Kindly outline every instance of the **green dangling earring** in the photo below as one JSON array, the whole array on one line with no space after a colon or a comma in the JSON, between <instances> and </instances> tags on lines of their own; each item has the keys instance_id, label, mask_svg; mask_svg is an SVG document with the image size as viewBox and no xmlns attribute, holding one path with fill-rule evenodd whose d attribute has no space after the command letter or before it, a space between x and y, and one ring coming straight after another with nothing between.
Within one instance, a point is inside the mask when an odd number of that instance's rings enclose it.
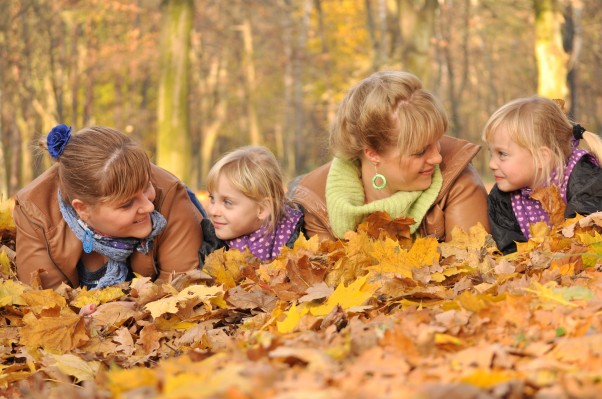
<instances>
[{"instance_id":1,"label":"green dangling earring","mask_svg":"<svg viewBox=\"0 0 602 399\"><path fill-rule=\"evenodd\" d=\"M377 172L376 172L373 178L372 179L372 186L377 190L381 190L385 188L387 184L387 180L386 180L385 176ZM377 184L377 180L379 179L381 180L381 184L379 185Z\"/></svg>"}]
</instances>

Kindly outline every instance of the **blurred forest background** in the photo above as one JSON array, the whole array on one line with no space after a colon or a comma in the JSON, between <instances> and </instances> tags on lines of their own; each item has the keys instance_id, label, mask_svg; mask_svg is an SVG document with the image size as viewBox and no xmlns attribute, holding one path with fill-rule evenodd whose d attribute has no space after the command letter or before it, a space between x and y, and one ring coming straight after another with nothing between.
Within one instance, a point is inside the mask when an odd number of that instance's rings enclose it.
<instances>
[{"instance_id":1,"label":"blurred forest background","mask_svg":"<svg viewBox=\"0 0 602 399\"><path fill-rule=\"evenodd\" d=\"M444 101L451 123L449 134L479 143L481 130L490 113L512 98L536 94L565 99L571 116L592 131L602 132L602 2L598 0L163 0L1 0L0 11L0 192L10 196L50 165L47 155L34 151L36 140L58 123L70 124L76 130L94 124L111 126L131 135L144 145L153 161L174 172L193 188L201 189L208 169L220 154L246 144L266 144L278 156L289 178L308 171L329 159L325 140L338 103L349 87L378 69L401 69L413 72ZM474 163L484 177L488 177L487 152L484 148Z\"/></svg>"}]
</instances>

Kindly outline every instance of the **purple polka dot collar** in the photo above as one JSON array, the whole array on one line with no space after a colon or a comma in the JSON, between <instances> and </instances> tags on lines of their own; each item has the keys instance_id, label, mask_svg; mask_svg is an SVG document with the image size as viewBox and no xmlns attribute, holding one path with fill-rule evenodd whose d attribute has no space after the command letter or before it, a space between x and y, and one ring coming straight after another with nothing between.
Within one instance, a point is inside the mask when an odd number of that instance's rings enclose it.
<instances>
[{"instance_id":1,"label":"purple polka dot collar","mask_svg":"<svg viewBox=\"0 0 602 399\"><path fill-rule=\"evenodd\" d=\"M267 233L267 226L262 226L259 230L244 236L239 237L235 239L226 241L230 248L235 248L241 251L248 247L252 254L263 261L270 260L276 257L280 254L281 248L285 245L296 230L296 226L302 216L302 212L285 204L285 216L278 223L275 229L272 233Z\"/></svg>"},{"instance_id":2,"label":"purple polka dot collar","mask_svg":"<svg viewBox=\"0 0 602 399\"><path fill-rule=\"evenodd\" d=\"M549 215L542 207L540 202L530 197L533 190L529 188L525 188L511 192L511 200L514 213L522 232L527 239L531 237L529 226L538 222L543 221L550 225ZM556 178L552 178L552 183L558 186L562 198L565 203L567 202L566 196L569 178L577 162L584 156L588 156L597 163L597 161L587 151L580 149L574 149L566 164L563 182L558 182Z\"/></svg>"}]
</instances>

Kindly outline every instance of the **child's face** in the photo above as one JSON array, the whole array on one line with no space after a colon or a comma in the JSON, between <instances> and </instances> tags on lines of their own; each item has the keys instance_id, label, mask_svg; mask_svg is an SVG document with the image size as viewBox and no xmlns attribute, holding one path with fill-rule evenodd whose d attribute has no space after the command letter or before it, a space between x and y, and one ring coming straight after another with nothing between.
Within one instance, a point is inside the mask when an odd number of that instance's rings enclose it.
<instances>
[{"instance_id":1,"label":"child's face","mask_svg":"<svg viewBox=\"0 0 602 399\"><path fill-rule=\"evenodd\" d=\"M505 128L501 128L494 133L492 140L488 143L490 155L490 159L489 166L494 174L495 180L499 189L504 192L509 192L528 187L533 187L536 172L534 159L531 153L525 148L520 146L510 138L510 134Z\"/></svg>"},{"instance_id":2,"label":"child's face","mask_svg":"<svg viewBox=\"0 0 602 399\"><path fill-rule=\"evenodd\" d=\"M208 207L208 214L214 226L217 237L222 240L231 240L252 233L260 228L265 218L265 208L261 206L254 200L246 196L236 188L232 186L229 180L223 176L219 176L214 191L209 193L210 203Z\"/></svg>"}]
</instances>

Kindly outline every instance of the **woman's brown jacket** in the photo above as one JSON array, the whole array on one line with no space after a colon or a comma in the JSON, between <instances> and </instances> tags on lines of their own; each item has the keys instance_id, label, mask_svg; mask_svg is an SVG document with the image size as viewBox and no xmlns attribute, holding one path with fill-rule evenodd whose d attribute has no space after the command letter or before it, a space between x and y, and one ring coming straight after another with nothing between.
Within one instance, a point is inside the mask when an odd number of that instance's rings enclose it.
<instances>
[{"instance_id":1,"label":"woman's brown jacket","mask_svg":"<svg viewBox=\"0 0 602 399\"><path fill-rule=\"evenodd\" d=\"M40 276L43 288L54 288L64 282L75 288L79 285L77 264L83 253L82 243L75 235L63 219L58 203L57 167L54 165L17 193L13 215L17 230L16 240L17 264L17 276L22 282L30 284L32 272L41 270ZM202 235L200 224L202 217L198 210L192 203L183 184L175 176L155 165L151 165L151 181L156 190L155 209L163 215L167 221L166 229L154 240L153 251L146 255L135 251L130 258L130 264L133 271L143 276L158 277L164 280L169 280L173 273L177 274L197 268L199 264L198 251L202 242Z\"/></svg>"},{"instance_id":2,"label":"woman's brown jacket","mask_svg":"<svg viewBox=\"0 0 602 399\"><path fill-rule=\"evenodd\" d=\"M436 237L440 241L451 241L451 232L454 226L458 225L466 231L479 222L489 231L489 226L487 210L487 193L479 176L470 162L479 151L481 146L459 139L445 136L440 139L442 160L440 167L443 178L443 184L439 195L421 223L420 234L424 236L428 235ZM297 186L292 188L292 192L289 196L304 209L305 219L305 228L309 237L317 234L322 239L335 239L335 235L331 228L327 209L325 192L326 182L330 167L330 162L302 177Z\"/></svg>"}]
</instances>

